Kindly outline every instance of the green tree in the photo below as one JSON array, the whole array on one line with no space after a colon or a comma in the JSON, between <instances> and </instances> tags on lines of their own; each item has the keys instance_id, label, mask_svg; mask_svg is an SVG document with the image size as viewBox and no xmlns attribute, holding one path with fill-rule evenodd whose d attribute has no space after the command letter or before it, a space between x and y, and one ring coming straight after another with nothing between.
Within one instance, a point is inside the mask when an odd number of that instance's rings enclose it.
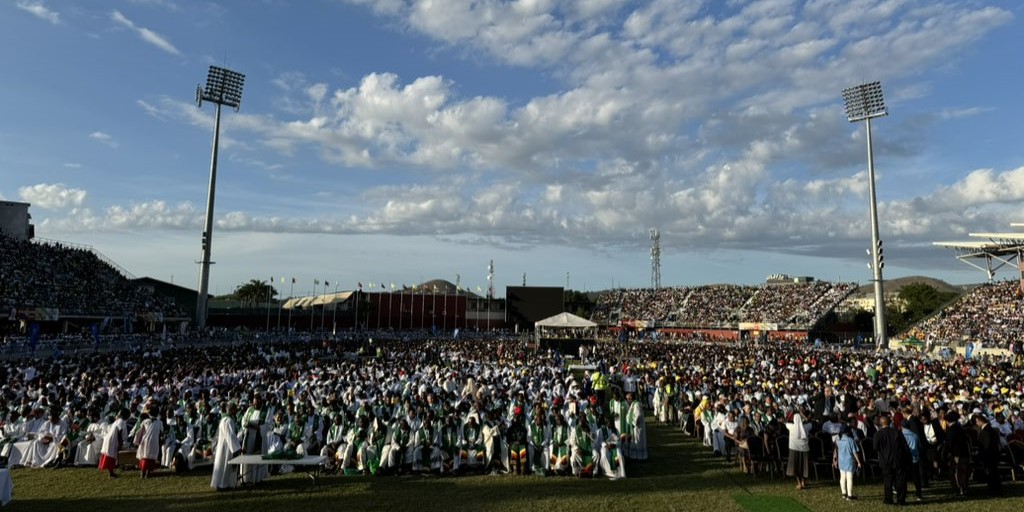
<instances>
[{"instance_id":1,"label":"green tree","mask_svg":"<svg viewBox=\"0 0 1024 512\"><path fill-rule=\"evenodd\" d=\"M254 306L271 298L271 299L278 294L269 283L257 279L253 279L248 282L240 285L236 288L233 294L234 299L241 301L243 305Z\"/></svg>"},{"instance_id":2,"label":"green tree","mask_svg":"<svg viewBox=\"0 0 1024 512\"><path fill-rule=\"evenodd\" d=\"M898 295L903 305L903 322L906 327L912 326L924 318L938 310L944 305L957 296L955 292L942 292L927 284L915 283L903 287Z\"/></svg>"},{"instance_id":3,"label":"green tree","mask_svg":"<svg viewBox=\"0 0 1024 512\"><path fill-rule=\"evenodd\" d=\"M574 314L583 318L589 318L593 311L595 304L590 298L588 294L579 291L571 290L565 290L563 294L563 299L565 311Z\"/></svg>"}]
</instances>

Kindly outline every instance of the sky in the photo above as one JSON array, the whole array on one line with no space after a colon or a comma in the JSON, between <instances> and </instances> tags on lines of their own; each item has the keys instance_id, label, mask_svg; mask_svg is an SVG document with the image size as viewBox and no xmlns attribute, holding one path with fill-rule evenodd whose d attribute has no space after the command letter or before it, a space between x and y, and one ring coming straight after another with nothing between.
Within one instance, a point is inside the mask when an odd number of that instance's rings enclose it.
<instances>
[{"instance_id":1,"label":"sky","mask_svg":"<svg viewBox=\"0 0 1024 512\"><path fill-rule=\"evenodd\" d=\"M348 290L360 283L411 284L437 278L486 289L488 263L494 260L496 293L522 283L590 290L651 285L650 228L661 231L661 285L756 284L777 273L868 283L866 248L870 245L864 124L847 122L840 91L861 83L881 81L890 115L872 122L885 278L925 274L955 283L981 282L986 278L931 242L969 239L968 232L1010 231L1010 222L1024 221L1023 65L1024 5L1017 1L947 0L329 0L287 1L119 0L3 0L0 11L0 199L29 202L38 237L92 246L130 272L196 288L210 167L214 105L195 105L195 91L213 64L246 74L241 109L223 111L210 290L220 295L251 279L296 278L294 294L312 293L315 279Z\"/></svg>"}]
</instances>

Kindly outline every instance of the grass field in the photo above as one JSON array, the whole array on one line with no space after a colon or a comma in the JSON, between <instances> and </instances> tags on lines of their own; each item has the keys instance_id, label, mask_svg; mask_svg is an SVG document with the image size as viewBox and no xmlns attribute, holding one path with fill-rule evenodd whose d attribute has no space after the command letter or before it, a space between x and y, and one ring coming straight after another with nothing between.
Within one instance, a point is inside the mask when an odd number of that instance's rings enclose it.
<instances>
[{"instance_id":1,"label":"grass field","mask_svg":"<svg viewBox=\"0 0 1024 512\"><path fill-rule=\"evenodd\" d=\"M797 491L792 480L747 477L676 430L649 423L650 461L627 467L628 479L617 481L533 477L485 476L455 478L407 477L322 477L320 488L313 488L304 473L273 477L256 488L218 494L209 488L209 469L182 476L160 472L152 479L143 481L132 470L113 480L92 469L14 469L14 499L7 510L83 512L184 510L218 512L272 510L411 510L416 512L470 510L531 512L536 510L585 511L686 511L697 510L766 512L800 510L839 512L881 507L881 483L854 483L858 502L846 502L839 497L838 483L824 479L803 491ZM953 497L944 481L926 490L926 501L911 504L912 511L953 510L1020 511L1024 484L1006 484L1007 496L996 500L983 497L984 487L974 486L974 496L965 499Z\"/></svg>"}]
</instances>

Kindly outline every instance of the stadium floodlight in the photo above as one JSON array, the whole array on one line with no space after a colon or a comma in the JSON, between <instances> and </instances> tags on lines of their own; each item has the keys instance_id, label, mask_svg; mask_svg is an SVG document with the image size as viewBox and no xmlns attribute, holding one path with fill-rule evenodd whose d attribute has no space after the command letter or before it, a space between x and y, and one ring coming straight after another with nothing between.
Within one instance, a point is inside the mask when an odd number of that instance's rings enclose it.
<instances>
[{"instance_id":1,"label":"stadium floodlight","mask_svg":"<svg viewBox=\"0 0 1024 512\"><path fill-rule=\"evenodd\" d=\"M196 93L197 106L201 107L204 100L216 104L209 188L204 230L202 236L202 253L200 279L197 303L196 320L197 327L202 328L206 327L207 311L207 300L211 259L213 222L221 111L222 106L232 107L237 113L240 107L245 76L237 72L216 66L210 66L205 87L197 86Z\"/></svg>"},{"instance_id":2,"label":"stadium floodlight","mask_svg":"<svg viewBox=\"0 0 1024 512\"><path fill-rule=\"evenodd\" d=\"M848 88L842 91L847 118L852 123L864 121L866 129L868 164L869 195L871 238L871 263L875 302L875 314L874 323L876 351L888 346L882 270L882 245L879 237L875 179L871 127L871 119L888 115L884 100L880 82L876 81Z\"/></svg>"}]
</instances>

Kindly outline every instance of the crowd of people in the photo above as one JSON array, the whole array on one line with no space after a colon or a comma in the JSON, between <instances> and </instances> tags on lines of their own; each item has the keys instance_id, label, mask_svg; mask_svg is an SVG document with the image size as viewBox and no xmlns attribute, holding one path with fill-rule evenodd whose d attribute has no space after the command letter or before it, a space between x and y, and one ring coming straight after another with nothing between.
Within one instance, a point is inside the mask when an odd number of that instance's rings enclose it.
<instances>
[{"instance_id":1,"label":"crowd of people","mask_svg":"<svg viewBox=\"0 0 1024 512\"><path fill-rule=\"evenodd\" d=\"M716 345L684 343L656 348L644 356L651 358L642 379L651 386L650 401L657 418L697 436L717 455L735 459L746 472L768 461L797 479L797 488L804 488L811 471L838 469L843 496L854 500L852 472L879 470L884 480L883 502L906 503L907 482L913 482L918 499L923 487L942 478L950 480L954 494L965 495L971 482L985 482L988 495L1001 492L1000 466L1011 464L1013 449L1019 465L1024 457L1024 371L1020 357L928 359L896 353L885 354L812 348L805 344Z\"/></svg>"},{"instance_id":2,"label":"crowd of people","mask_svg":"<svg viewBox=\"0 0 1024 512\"><path fill-rule=\"evenodd\" d=\"M0 231L0 306L4 314L23 309L57 309L64 317L79 315L120 317L141 312L162 314L166 317L184 317L182 313L166 300L137 285L89 249L68 246L52 242L38 242L13 238Z\"/></svg>"},{"instance_id":3,"label":"crowd of people","mask_svg":"<svg viewBox=\"0 0 1024 512\"><path fill-rule=\"evenodd\" d=\"M643 410L634 392L596 400L590 379L574 377L557 354L528 352L523 341L501 337L491 339L335 341L285 339L225 346L155 348L30 360L0 366L0 410L3 434L0 453L9 467L98 466L114 475L125 450L134 450L144 477L160 466L186 470L198 464L213 463L212 487L232 488L240 478L253 484L266 477L266 467L227 466L227 460L240 453L268 456L323 455L328 468L339 472L383 475L425 472L442 474L491 473L625 477L627 460L647 457Z\"/></svg>"},{"instance_id":4,"label":"crowd of people","mask_svg":"<svg viewBox=\"0 0 1024 512\"><path fill-rule=\"evenodd\" d=\"M482 334L468 339L352 337L335 340L277 338L251 342L185 347L172 342L120 351L21 360L0 365L0 455L9 467L98 466L116 476L125 451L132 450L144 477L163 466L181 471L203 464L213 464L212 487L221 489L266 478L266 466L227 466L227 460L241 453L271 457L323 455L326 469L346 474L483 473L625 477L633 460L647 459L645 414L694 434L714 453L738 461L747 472L769 459L788 469L801 488L820 463L838 470L844 496L854 499L852 472L879 470L888 487L883 500L905 502L908 480L920 497L922 488L945 477L956 494L967 494L974 482L985 482L989 493L1000 492L999 468L1024 439L1024 372L1020 358L933 359L912 354L820 349L806 343L602 342L587 346L582 360L591 370L571 372L558 352L538 350L517 338Z\"/></svg>"},{"instance_id":5,"label":"crowd of people","mask_svg":"<svg viewBox=\"0 0 1024 512\"><path fill-rule=\"evenodd\" d=\"M982 285L962 296L954 303L917 326L910 335L934 345L949 345L958 346L966 340L980 341L989 347L1006 349L1024 338L1024 310L1021 299L1021 289L1019 281L1009 281Z\"/></svg>"},{"instance_id":6,"label":"crowd of people","mask_svg":"<svg viewBox=\"0 0 1024 512\"><path fill-rule=\"evenodd\" d=\"M603 325L615 324L620 321L654 321L657 326L667 325L698 328L735 328L739 322L771 323L809 327L844 300L857 286L853 283L812 282L808 283L774 283L757 286L730 285L726 284L691 287L672 287L656 289L637 289L615 290L599 295L592 320Z\"/></svg>"}]
</instances>

